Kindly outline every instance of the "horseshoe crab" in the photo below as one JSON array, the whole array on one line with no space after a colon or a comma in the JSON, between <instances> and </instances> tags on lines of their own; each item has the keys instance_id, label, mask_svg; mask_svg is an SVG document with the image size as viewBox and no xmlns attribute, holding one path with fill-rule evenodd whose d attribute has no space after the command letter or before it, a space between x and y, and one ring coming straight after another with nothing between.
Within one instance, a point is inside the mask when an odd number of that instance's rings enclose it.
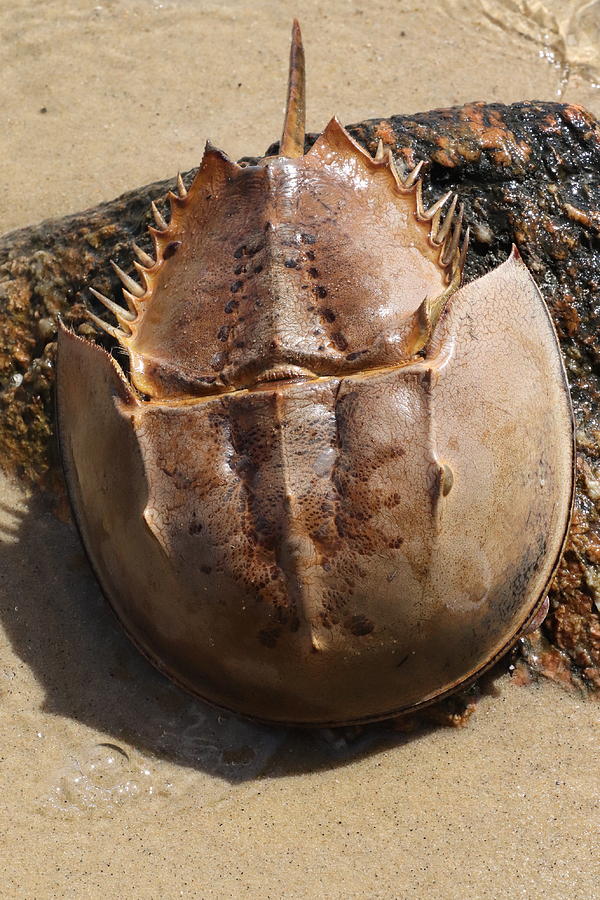
<instances>
[{"instance_id":1,"label":"horseshoe crab","mask_svg":"<svg viewBox=\"0 0 600 900\"><path fill-rule=\"evenodd\" d=\"M306 154L304 150L304 62L298 24L294 24L287 109L280 152L253 165L237 164L209 144L189 191L179 177L168 224L155 207L154 258L136 248L138 281L119 269L126 307L91 290L117 320L118 328L91 313L90 318L120 344L130 358L128 376L104 349L62 328L59 337L57 392L61 451L74 514L101 587L133 641L169 677L211 703L265 721L309 725L336 725L383 719L431 702L470 682L509 649L539 614L567 535L573 497L573 423L566 375L548 309L515 247L507 262L470 284L460 284L468 240L456 196L445 195L428 209L423 204L421 168L402 174L381 143L373 158L333 119Z\"/></svg>"}]
</instances>

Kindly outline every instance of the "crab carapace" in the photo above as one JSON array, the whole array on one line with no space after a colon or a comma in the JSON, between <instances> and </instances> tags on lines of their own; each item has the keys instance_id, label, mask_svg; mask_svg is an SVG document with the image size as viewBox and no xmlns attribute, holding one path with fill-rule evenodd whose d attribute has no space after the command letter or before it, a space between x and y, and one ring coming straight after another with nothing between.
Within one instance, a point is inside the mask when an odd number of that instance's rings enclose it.
<instances>
[{"instance_id":1,"label":"crab carapace","mask_svg":"<svg viewBox=\"0 0 600 900\"><path fill-rule=\"evenodd\" d=\"M236 164L209 144L190 188L179 177L168 223L155 206L154 257L136 247L138 280L114 266L124 285L125 306L92 291L116 318L117 326L89 314L129 355L128 376L104 349L62 328L58 341L58 414L63 461L75 518L101 587L133 641L167 676L211 703L265 721L329 726L385 718L432 701L468 683L513 645L542 604L566 538L573 495L573 425L568 386L553 325L543 299L516 249L501 266L470 284L460 284L468 238L457 196L447 194L427 209L422 198L422 165L402 173L381 142L373 157L334 119L304 153L304 57L297 23L293 33L287 110L280 152L253 165Z\"/></svg>"}]
</instances>

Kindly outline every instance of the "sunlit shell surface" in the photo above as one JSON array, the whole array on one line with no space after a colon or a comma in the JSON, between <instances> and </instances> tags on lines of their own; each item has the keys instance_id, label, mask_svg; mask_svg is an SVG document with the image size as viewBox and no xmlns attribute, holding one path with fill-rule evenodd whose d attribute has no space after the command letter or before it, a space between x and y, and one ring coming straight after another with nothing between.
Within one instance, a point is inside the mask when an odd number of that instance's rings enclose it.
<instances>
[{"instance_id":1,"label":"sunlit shell surface","mask_svg":"<svg viewBox=\"0 0 600 900\"><path fill-rule=\"evenodd\" d=\"M95 318L130 354L130 378L103 349L62 329L59 340L58 397L61 444L71 500L84 543L103 590L135 643L164 673L211 703L263 720L301 724L339 724L383 718L428 702L468 682L513 644L544 598L568 529L573 487L573 429L569 395L556 337L545 303L516 250L497 270L461 288L461 216L453 197L424 210L418 169L402 181L389 153L370 157L334 119L308 153L266 158L255 166L238 166L209 146L191 189L174 195L169 225L157 214L154 260L138 250L141 285L123 273L127 310L97 295L117 316L119 329Z\"/></svg>"}]
</instances>

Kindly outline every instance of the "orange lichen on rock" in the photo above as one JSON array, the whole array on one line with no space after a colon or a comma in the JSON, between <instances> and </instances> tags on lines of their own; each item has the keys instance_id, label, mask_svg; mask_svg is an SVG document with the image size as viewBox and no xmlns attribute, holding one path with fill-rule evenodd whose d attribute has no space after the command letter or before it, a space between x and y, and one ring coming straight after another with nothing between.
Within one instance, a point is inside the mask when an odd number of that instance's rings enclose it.
<instances>
[{"instance_id":1,"label":"orange lichen on rock","mask_svg":"<svg viewBox=\"0 0 600 900\"><path fill-rule=\"evenodd\" d=\"M381 139L385 145L395 147L396 141L396 135L389 121L390 120L382 119L374 130L374 135L376 139Z\"/></svg>"}]
</instances>

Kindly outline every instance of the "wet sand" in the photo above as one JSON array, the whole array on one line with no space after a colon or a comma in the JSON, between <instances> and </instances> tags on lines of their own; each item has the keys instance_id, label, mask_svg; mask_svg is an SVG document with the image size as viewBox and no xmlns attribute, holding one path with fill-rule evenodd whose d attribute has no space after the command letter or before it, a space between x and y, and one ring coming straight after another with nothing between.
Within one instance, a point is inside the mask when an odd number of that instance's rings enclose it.
<instances>
[{"instance_id":1,"label":"wet sand","mask_svg":"<svg viewBox=\"0 0 600 900\"><path fill-rule=\"evenodd\" d=\"M403 736L372 728L351 746L327 743L323 736L262 727L211 711L170 685L134 651L102 600L73 529L54 520L39 498L25 496L18 485L0 480L0 898L340 897L463 898L600 898L598 767L600 760L600 707L547 683L520 688L504 675L464 729L436 729ZM600 4L503 0L354 3L231 3L179 2L51 0L44 4L18 0L0 9L0 44L3 68L2 109L7 126L0 135L5 230L74 211L197 164L207 136L234 157L262 153L282 128L290 18L301 13L309 77L308 128L319 131L334 113L345 123L371 117L481 100L558 99L581 103L600 116Z\"/></svg>"}]
</instances>

